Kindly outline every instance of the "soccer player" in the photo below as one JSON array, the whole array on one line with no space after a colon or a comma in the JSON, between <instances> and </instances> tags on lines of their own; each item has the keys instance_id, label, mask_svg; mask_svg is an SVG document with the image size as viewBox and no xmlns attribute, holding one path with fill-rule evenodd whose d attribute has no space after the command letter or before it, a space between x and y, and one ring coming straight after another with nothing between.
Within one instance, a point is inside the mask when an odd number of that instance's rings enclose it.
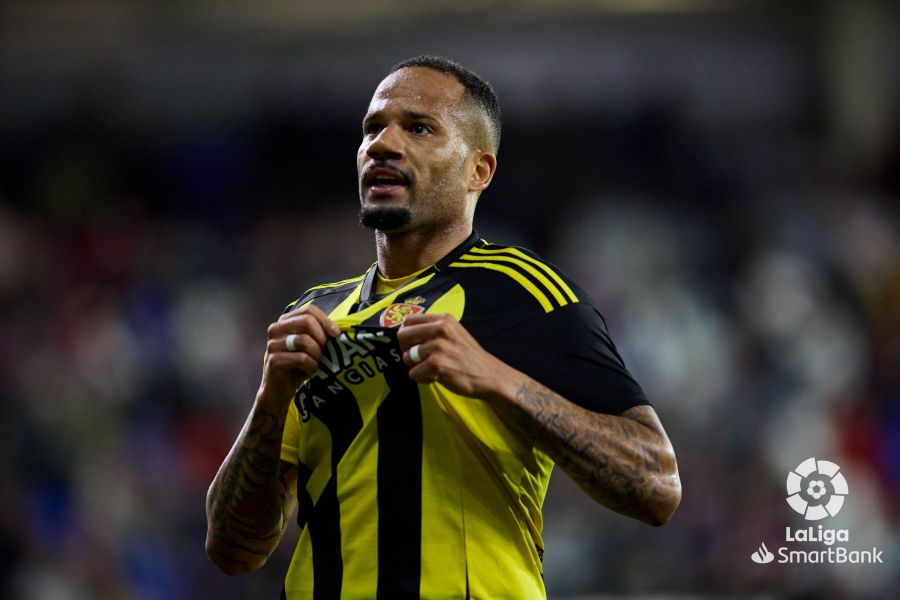
<instances>
[{"instance_id":1,"label":"soccer player","mask_svg":"<svg viewBox=\"0 0 900 600\"><path fill-rule=\"evenodd\" d=\"M362 224L374 229L378 261L359 277L311 287L270 327L262 380L248 419L209 489L206 553L226 574L238 574L258 569L275 549L296 507L300 536L285 582L282 598L347 599L463 598L523 600L546 597L542 576L542 504L554 463L570 476L594 499L610 509L656 526L666 523L679 503L682 490L672 447L652 407L616 352L602 319L583 291L558 269L525 249L489 244L473 231L475 204L494 176L500 139L500 107L491 86L460 65L440 57L420 56L396 65L376 89L365 116L357 160Z\"/></svg>"}]
</instances>

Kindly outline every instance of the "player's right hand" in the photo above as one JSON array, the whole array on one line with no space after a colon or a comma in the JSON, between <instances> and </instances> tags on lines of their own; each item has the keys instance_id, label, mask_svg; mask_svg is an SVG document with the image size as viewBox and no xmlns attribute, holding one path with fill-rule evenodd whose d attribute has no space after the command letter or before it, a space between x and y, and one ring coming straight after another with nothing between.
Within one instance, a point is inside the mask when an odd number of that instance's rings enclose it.
<instances>
[{"instance_id":1,"label":"player's right hand","mask_svg":"<svg viewBox=\"0 0 900 600\"><path fill-rule=\"evenodd\" d=\"M297 310L284 314L268 327L267 354L261 383L257 398L261 401L274 404L282 408L288 405L295 393L297 387L307 378L317 371L322 348L330 337L337 337L340 333L340 329L322 310L313 305L308 305ZM293 334L293 350L288 350L287 337Z\"/></svg>"}]
</instances>

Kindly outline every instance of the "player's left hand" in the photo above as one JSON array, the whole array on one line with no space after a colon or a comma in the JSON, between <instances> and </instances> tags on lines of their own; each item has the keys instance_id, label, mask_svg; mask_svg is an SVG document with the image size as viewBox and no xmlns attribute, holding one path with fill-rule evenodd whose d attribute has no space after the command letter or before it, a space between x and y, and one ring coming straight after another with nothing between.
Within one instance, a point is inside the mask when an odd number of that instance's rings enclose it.
<instances>
[{"instance_id":1,"label":"player's left hand","mask_svg":"<svg viewBox=\"0 0 900 600\"><path fill-rule=\"evenodd\" d=\"M412 380L422 383L438 382L455 393L476 398L483 397L492 391L500 374L510 367L483 349L459 321L450 314L418 314L408 316L397 333L405 364L410 367L409 375ZM410 356L411 347L419 345L418 353L420 361L415 363Z\"/></svg>"}]
</instances>

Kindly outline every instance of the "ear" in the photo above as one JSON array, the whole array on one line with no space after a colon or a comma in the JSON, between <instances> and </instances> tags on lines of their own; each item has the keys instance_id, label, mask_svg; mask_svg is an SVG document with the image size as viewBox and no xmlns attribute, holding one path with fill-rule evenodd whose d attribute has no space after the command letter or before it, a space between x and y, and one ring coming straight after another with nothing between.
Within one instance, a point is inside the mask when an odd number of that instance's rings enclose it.
<instances>
[{"instance_id":1,"label":"ear","mask_svg":"<svg viewBox=\"0 0 900 600\"><path fill-rule=\"evenodd\" d=\"M495 155L489 152L481 150L476 150L470 158L474 160L470 175L468 181L468 192L480 192L487 188L491 181L495 172L497 163Z\"/></svg>"}]
</instances>

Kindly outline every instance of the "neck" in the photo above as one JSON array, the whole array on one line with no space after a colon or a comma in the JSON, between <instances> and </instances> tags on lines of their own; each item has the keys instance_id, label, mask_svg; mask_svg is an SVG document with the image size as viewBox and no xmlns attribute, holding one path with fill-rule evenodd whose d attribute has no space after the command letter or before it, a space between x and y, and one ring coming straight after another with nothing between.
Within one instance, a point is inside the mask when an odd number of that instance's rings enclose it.
<instances>
[{"instance_id":1,"label":"neck","mask_svg":"<svg viewBox=\"0 0 900 600\"><path fill-rule=\"evenodd\" d=\"M382 276L389 279L399 278L420 270L435 263L464 241L471 234L472 226L470 222L452 224L431 228L420 228L403 232L388 232L376 230L376 241L378 268Z\"/></svg>"}]
</instances>

